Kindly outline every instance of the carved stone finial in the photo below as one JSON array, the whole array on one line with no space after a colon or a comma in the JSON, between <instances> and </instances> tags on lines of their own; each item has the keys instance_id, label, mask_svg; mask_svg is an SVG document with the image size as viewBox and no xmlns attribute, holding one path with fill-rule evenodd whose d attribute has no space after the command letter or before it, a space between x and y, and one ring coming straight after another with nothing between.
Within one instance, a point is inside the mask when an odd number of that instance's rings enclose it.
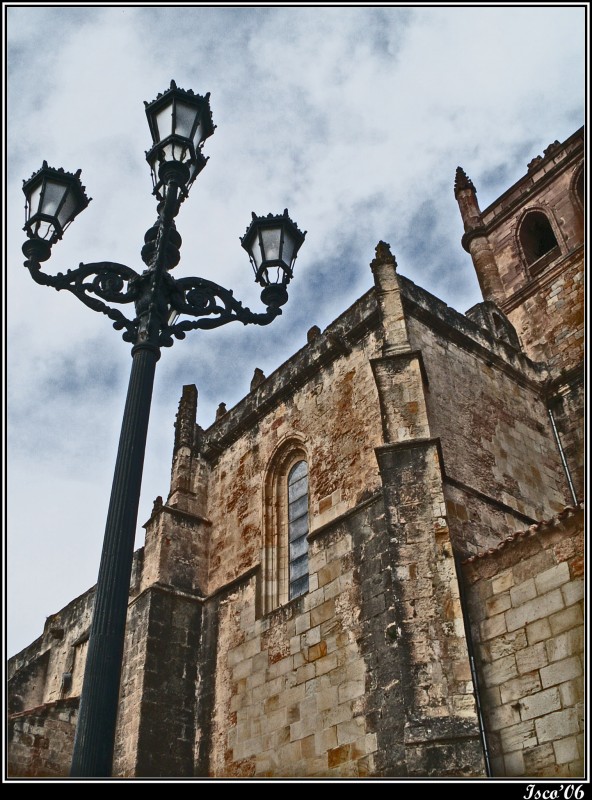
<instances>
[{"instance_id":1,"label":"carved stone finial","mask_svg":"<svg viewBox=\"0 0 592 800\"><path fill-rule=\"evenodd\" d=\"M220 419L223 415L224 416L227 412L226 404L222 402L219 405L216 412L216 420Z\"/></svg>"},{"instance_id":2,"label":"carved stone finial","mask_svg":"<svg viewBox=\"0 0 592 800\"><path fill-rule=\"evenodd\" d=\"M476 190L473 183L460 166L458 166L456 171L455 178L454 189L455 197L457 197L459 192L463 190L469 189L476 193Z\"/></svg>"},{"instance_id":3,"label":"carved stone finial","mask_svg":"<svg viewBox=\"0 0 592 800\"><path fill-rule=\"evenodd\" d=\"M163 500L161 496L157 496L154 501L151 516L153 516L161 510L163 506Z\"/></svg>"},{"instance_id":4,"label":"carved stone finial","mask_svg":"<svg viewBox=\"0 0 592 800\"><path fill-rule=\"evenodd\" d=\"M183 389L175 424L175 440L174 444L175 452L182 446L191 447L194 440L194 432L197 408L197 389L195 385L185 385Z\"/></svg>"},{"instance_id":5,"label":"carved stone finial","mask_svg":"<svg viewBox=\"0 0 592 800\"><path fill-rule=\"evenodd\" d=\"M258 387L265 379L266 377L263 372L260 368L255 368L255 369L250 385L250 391L252 391Z\"/></svg>"},{"instance_id":6,"label":"carved stone finial","mask_svg":"<svg viewBox=\"0 0 592 800\"><path fill-rule=\"evenodd\" d=\"M391 264L396 268L397 264L395 259L391 252L389 244L381 240L377 245L375 249L375 257L370 264L371 268L373 268L383 264Z\"/></svg>"},{"instance_id":7,"label":"carved stone finial","mask_svg":"<svg viewBox=\"0 0 592 800\"><path fill-rule=\"evenodd\" d=\"M310 328L307 333L307 341L309 344L317 340L321 336L321 331L319 327L315 325Z\"/></svg>"},{"instance_id":8,"label":"carved stone finial","mask_svg":"<svg viewBox=\"0 0 592 800\"><path fill-rule=\"evenodd\" d=\"M561 148L561 145L559 141L555 140L545 149L543 151L544 156L547 157L553 153Z\"/></svg>"},{"instance_id":9,"label":"carved stone finial","mask_svg":"<svg viewBox=\"0 0 592 800\"><path fill-rule=\"evenodd\" d=\"M538 155L533 158L527 165L527 171L531 171L539 165L542 161L543 160L542 156Z\"/></svg>"}]
</instances>

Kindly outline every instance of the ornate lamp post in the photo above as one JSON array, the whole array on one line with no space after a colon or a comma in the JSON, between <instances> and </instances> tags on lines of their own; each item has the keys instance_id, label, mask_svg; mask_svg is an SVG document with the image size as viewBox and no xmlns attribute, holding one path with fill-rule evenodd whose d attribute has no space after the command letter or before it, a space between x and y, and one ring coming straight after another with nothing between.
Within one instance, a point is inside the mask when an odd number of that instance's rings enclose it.
<instances>
[{"instance_id":1,"label":"ornate lamp post","mask_svg":"<svg viewBox=\"0 0 592 800\"><path fill-rule=\"evenodd\" d=\"M147 431L155 370L161 347L172 346L174 338L183 339L189 330L214 328L235 320L247 324L268 325L281 313L288 296L286 288L292 277L294 261L305 237L287 213L254 218L240 242L249 254L266 312L255 314L235 299L231 291L200 277L174 279L169 271L179 263L181 239L173 222L191 186L207 160L201 152L204 141L215 132L208 98L181 89L171 81L170 88L145 107L154 144L147 154L158 204L158 220L145 234L141 257L147 268L141 274L124 265L111 262L81 264L78 268L51 276L42 271L41 264L51 256L51 249L71 222L90 202L80 181L80 170L74 174L44 166L22 185L26 198L26 241L22 248L30 274L37 283L70 292L92 309L107 315L126 341L132 343L132 365L104 537L70 776L102 777L111 775L129 588ZM136 314L130 319L109 303L133 304Z\"/></svg>"}]
</instances>

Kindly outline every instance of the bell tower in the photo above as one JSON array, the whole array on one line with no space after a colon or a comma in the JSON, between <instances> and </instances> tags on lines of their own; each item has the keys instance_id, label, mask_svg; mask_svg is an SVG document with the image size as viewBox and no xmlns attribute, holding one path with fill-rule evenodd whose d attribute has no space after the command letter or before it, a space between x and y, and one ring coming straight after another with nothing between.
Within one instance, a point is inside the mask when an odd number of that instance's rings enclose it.
<instances>
[{"instance_id":1,"label":"bell tower","mask_svg":"<svg viewBox=\"0 0 592 800\"><path fill-rule=\"evenodd\" d=\"M548 410L557 438L573 500L583 498L584 429L584 398L583 393L584 357L584 130L583 127L562 143L555 141L528 163L526 174L485 209L480 211L474 185L460 167L456 171L454 190L465 229L461 245L470 253L485 301L495 303L514 327L523 350L532 360L546 364L550 377L544 388Z\"/></svg>"}]
</instances>

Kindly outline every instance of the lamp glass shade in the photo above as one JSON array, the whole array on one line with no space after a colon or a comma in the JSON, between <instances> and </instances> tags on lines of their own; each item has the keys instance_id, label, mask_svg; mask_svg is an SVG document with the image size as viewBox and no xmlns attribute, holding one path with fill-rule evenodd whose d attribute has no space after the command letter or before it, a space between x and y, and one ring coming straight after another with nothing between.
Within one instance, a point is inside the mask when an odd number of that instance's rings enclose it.
<instances>
[{"instance_id":1,"label":"lamp glass shade","mask_svg":"<svg viewBox=\"0 0 592 800\"><path fill-rule=\"evenodd\" d=\"M195 147L200 145L199 136L195 137L195 132L199 130L199 119L201 110L180 101L177 101L175 105L175 133L187 139L192 140Z\"/></svg>"},{"instance_id":2,"label":"lamp glass shade","mask_svg":"<svg viewBox=\"0 0 592 800\"><path fill-rule=\"evenodd\" d=\"M293 255L295 255L296 240L289 227L285 227L283 233L282 260L291 268L293 261Z\"/></svg>"},{"instance_id":3,"label":"lamp glass shade","mask_svg":"<svg viewBox=\"0 0 592 800\"><path fill-rule=\"evenodd\" d=\"M247 249L252 260L255 271L260 267L263 261L263 255L261 247L261 243L258 230L253 237L251 242Z\"/></svg>"},{"instance_id":4,"label":"lamp glass shade","mask_svg":"<svg viewBox=\"0 0 592 800\"><path fill-rule=\"evenodd\" d=\"M189 176L185 182L188 189L205 164L201 151L202 144L214 131L209 104L209 93L204 97L179 88L172 80L170 88L151 103L146 103L146 113L154 145L146 155L153 174L153 181L157 195L162 186L160 178L160 166L164 163L177 162L185 164L189 169Z\"/></svg>"},{"instance_id":5,"label":"lamp glass shade","mask_svg":"<svg viewBox=\"0 0 592 800\"><path fill-rule=\"evenodd\" d=\"M171 102L166 104L163 108L155 112L154 117L156 124L156 133L158 138L156 138L155 144L162 142L170 136L173 131L173 103L171 98Z\"/></svg>"},{"instance_id":6,"label":"lamp glass shade","mask_svg":"<svg viewBox=\"0 0 592 800\"><path fill-rule=\"evenodd\" d=\"M67 186L63 184L57 183L50 179L46 179L44 186L44 190L40 196L40 202L37 210L49 216L57 216L68 190Z\"/></svg>"},{"instance_id":7,"label":"lamp glass shade","mask_svg":"<svg viewBox=\"0 0 592 800\"><path fill-rule=\"evenodd\" d=\"M274 284L287 285L291 279L294 261L306 234L300 231L297 226L290 218L286 209L282 215L275 215L270 214L266 217L257 217L253 211L252 221L241 241L243 248L248 252L255 274L256 281L265 287ZM274 273L270 273L271 268L277 268ZM271 275L275 275L275 280L271 280Z\"/></svg>"},{"instance_id":8,"label":"lamp glass shade","mask_svg":"<svg viewBox=\"0 0 592 800\"><path fill-rule=\"evenodd\" d=\"M278 226L279 227L273 227L263 228L261 231L261 238L263 246L263 257L265 261L285 261L282 257L282 228Z\"/></svg>"},{"instance_id":9,"label":"lamp glass shade","mask_svg":"<svg viewBox=\"0 0 592 800\"><path fill-rule=\"evenodd\" d=\"M58 219L63 230L71 219L73 219L77 212L77 207L76 198L72 191L68 191L63 200L63 202L57 213Z\"/></svg>"},{"instance_id":10,"label":"lamp glass shade","mask_svg":"<svg viewBox=\"0 0 592 800\"><path fill-rule=\"evenodd\" d=\"M39 213L41 206L42 182L39 182L36 186L31 189L30 193L27 197L27 225L34 226L36 235L40 238L47 238L55 229L46 220L42 226L39 217ZM34 220L39 218L39 222L35 225Z\"/></svg>"},{"instance_id":11,"label":"lamp glass shade","mask_svg":"<svg viewBox=\"0 0 592 800\"><path fill-rule=\"evenodd\" d=\"M22 185L27 200L25 229L30 238L45 239L52 243L61 238L65 229L89 202L79 178L80 170L74 174L48 167L47 162L43 162L43 167Z\"/></svg>"},{"instance_id":12,"label":"lamp glass shade","mask_svg":"<svg viewBox=\"0 0 592 800\"><path fill-rule=\"evenodd\" d=\"M168 140L173 139L178 147L175 153L175 160L184 160L189 143L193 144L194 150L198 149L202 143L203 127L200 120L204 108L202 104L198 106L185 103L171 96L169 102L159 109L154 111L154 117L155 129L153 133L154 145L159 145L164 149ZM187 157L191 156L187 152Z\"/></svg>"}]
</instances>

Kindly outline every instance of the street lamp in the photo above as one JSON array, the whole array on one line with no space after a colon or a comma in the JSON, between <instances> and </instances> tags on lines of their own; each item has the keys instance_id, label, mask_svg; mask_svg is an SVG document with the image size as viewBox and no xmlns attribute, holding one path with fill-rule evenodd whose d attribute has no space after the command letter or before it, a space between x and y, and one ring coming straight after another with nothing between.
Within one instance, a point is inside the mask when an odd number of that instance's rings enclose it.
<instances>
[{"instance_id":1,"label":"street lamp","mask_svg":"<svg viewBox=\"0 0 592 800\"><path fill-rule=\"evenodd\" d=\"M44 160L42 168L24 183L27 240L22 247L26 266L36 283L71 292L93 310L106 314L125 341L132 343L132 365L109 504L73 752L70 776L103 777L111 775L128 599L145 448L155 370L161 347L168 347L194 329L212 329L237 319L244 324L268 325L279 315L288 298L286 287L292 278L294 261L305 236L284 210L283 215L254 216L241 242L250 257L266 311L254 314L233 297L233 292L200 277L174 279L169 272L179 261L181 240L173 222L195 178L207 163L201 147L214 130L208 98L178 88L172 80L169 89L145 106L154 145L145 155L152 171L153 192L158 201L158 220L145 234L141 257L147 267L141 274L124 265L111 262L81 264L78 268L52 276L42 271L40 263L49 259L52 247L75 218L90 202L80 181L80 170L74 174L49 167ZM131 319L108 303L134 304L135 316Z\"/></svg>"}]
</instances>

